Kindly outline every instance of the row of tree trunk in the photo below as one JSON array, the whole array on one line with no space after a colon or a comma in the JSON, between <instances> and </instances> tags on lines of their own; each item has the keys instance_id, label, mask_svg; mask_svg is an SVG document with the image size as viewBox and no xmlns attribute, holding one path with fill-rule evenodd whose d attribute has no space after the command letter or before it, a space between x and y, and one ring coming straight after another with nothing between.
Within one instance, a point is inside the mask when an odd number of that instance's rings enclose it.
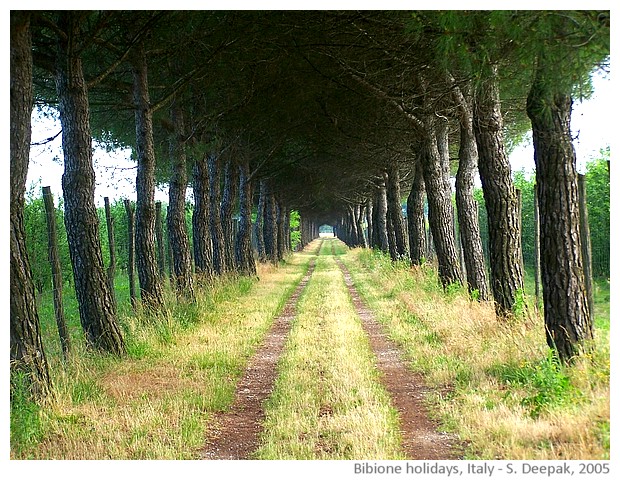
<instances>
[{"instance_id":1,"label":"row of tree trunk","mask_svg":"<svg viewBox=\"0 0 620 480\"><path fill-rule=\"evenodd\" d=\"M470 85L452 83L460 126L459 167L456 176L456 200L460 249L457 245L449 172L447 124L443 118L432 115L415 120L419 138L411 164L405 167L412 173L411 190L407 199L408 246L406 245L401 215L399 169L396 162L389 165L378 180L371 198L348 207L337 226L338 235L350 246L367 246L389 252L393 260L403 259L408 253L411 263L418 266L431 251L437 261L440 280L444 286L466 280L469 291L482 300L494 299L497 315L503 318L515 311L524 294L523 265L521 253L520 196L514 185L504 143L497 70L491 77L478 85L474 96ZM540 253L547 341L562 361L570 361L593 336L591 313L592 301L587 292L587 261L582 260L583 245L579 224L588 213L580 213L575 156L570 133L571 98L569 92L557 91L544 75L553 69L542 62L528 98L528 115L532 121L537 179L537 194L541 234ZM473 194L476 165L479 172L488 216L490 271L490 289L487 280L478 220L478 208ZM432 246L427 245L424 193L426 197ZM364 238L361 225L365 209L369 236ZM463 259L465 275L461 273L461 254Z\"/></svg>"},{"instance_id":2,"label":"row of tree trunk","mask_svg":"<svg viewBox=\"0 0 620 480\"><path fill-rule=\"evenodd\" d=\"M93 166L88 87L82 68L79 16L76 12L60 12L58 25L64 34L59 36L56 56L55 77L62 132L62 142L65 166L62 181L66 229L80 319L88 347L118 355L125 353L125 343L117 318L113 287L114 257L106 273L99 238L99 223L94 201L95 177ZM11 372L22 372L33 396L44 396L50 389L49 372L42 344L32 278L26 251L23 218L25 188L30 146L30 117L33 106L32 56L29 12L15 12L11 17L11 351ZM256 267L252 244L252 181L247 157L228 158L222 168L220 156L212 153L194 162L193 175L195 202L193 224L195 271L202 277L233 272L254 276ZM162 213L155 203L155 152L153 134L153 112L162 105L152 105L149 96L148 73L145 49L137 44L129 60L133 76L132 92L135 116L137 170L135 207L131 201L125 202L129 225L130 257L130 293L133 303L137 301L133 278L134 260L138 276L141 301L146 308L156 312L164 306L162 279L163 266ZM170 111L172 130L169 143L171 164L170 197L167 219L172 278L178 294L191 301L195 296L194 275L185 223L185 199L188 180L185 123L182 110L174 97ZM260 181L258 209L264 208L257 221L263 241L257 237L259 260L277 262L291 249L290 212L267 181ZM240 216L238 234L233 239L232 214L237 205ZM64 351L69 348L68 336L59 322ZM60 289L54 289L60 302ZM225 194L219 195L221 183Z\"/></svg>"}]
</instances>

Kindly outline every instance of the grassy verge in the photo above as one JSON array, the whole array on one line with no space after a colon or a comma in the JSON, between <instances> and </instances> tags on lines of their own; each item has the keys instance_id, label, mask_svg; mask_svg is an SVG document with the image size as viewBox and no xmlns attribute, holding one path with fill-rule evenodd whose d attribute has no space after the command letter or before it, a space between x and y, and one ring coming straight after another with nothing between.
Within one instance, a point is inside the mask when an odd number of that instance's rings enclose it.
<instances>
[{"instance_id":1,"label":"grassy verge","mask_svg":"<svg viewBox=\"0 0 620 480\"><path fill-rule=\"evenodd\" d=\"M272 396L266 403L266 416L265 429L257 457L263 459L355 459L366 458L379 459L400 458L397 414L390 405L388 395L379 382L372 352L349 296L341 273L330 254L332 241L325 241L313 275L300 300L298 313L287 341L285 352L278 365L279 373Z\"/></svg>"},{"instance_id":2,"label":"grassy verge","mask_svg":"<svg viewBox=\"0 0 620 480\"><path fill-rule=\"evenodd\" d=\"M392 337L406 353L412 369L423 373L436 392L428 400L445 428L457 434L468 446L466 457L480 459L609 459L609 315L603 298L599 298L596 321L597 332L593 352L582 357L571 367L560 366L549 353L545 340L542 318L533 314L504 324L495 320L492 305L470 301L462 288L449 288L445 293L438 285L435 271L429 267L411 268L405 263L395 265L384 255L369 251L355 250L341 257L348 267L360 292L380 321L386 325Z\"/></svg>"},{"instance_id":3,"label":"grassy verge","mask_svg":"<svg viewBox=\"0 0 620 480\"><path fill-rule=\"evenodd\" d=\"M202 289L195 304L179 303L170 295L167 313L152 318L141 314L122 316L128 347L128 356L122 359L86 352L78 340L73 358L65 365L54 355L50 355L55 397L39 407L17 397L12 401L11 421L11 458L54 459L191 459L199 457L211 414L228 408L233 399L235 385L246 364L288 296L305 272L311 255L300 252L278 268L268 265L259 266L260 281L246 278L222 280ZM51 341L54 332L45 332L46 341ZM72 328L79 338L79 325Z\"/></svg>"}]
</instances>

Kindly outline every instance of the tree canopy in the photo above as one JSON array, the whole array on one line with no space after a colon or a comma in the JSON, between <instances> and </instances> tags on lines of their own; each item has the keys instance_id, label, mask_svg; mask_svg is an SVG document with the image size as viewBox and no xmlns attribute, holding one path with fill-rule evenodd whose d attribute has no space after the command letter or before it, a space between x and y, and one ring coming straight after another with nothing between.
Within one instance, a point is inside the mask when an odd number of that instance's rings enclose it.
<instances>
[{"instance_id":1,"label":"tree canopy","mask_svg":"<svg viewBox=\"0 0 620 480\"><path fill-rule=\"evenodd\" d=\"M160 182L168 182L167 148L170 133L169 104L173 97L185 111L190 158L207 149L224 150L240 144L250 157L250 175L271 180L291 207L319 217L321 223L330 223L347 205L364 197L376 185L389 161L408 162L420 135L418 119L429 113L454 120L456 113L447 72L459 86L466 81L482 81L491 65L498 65L507 143L516 142L528 128L524 105L533 74L534 61L543 45L561 67L557 77L586 93L588 76L594 68L604 67L609 50L609 12L370 11L84 11L81 26L81 49L90 99L93 136L119 145L132 146L135 140L129 61L138 43L146 49ZM57 12L36 12L33 17L33 47L36 72L35 93L38 102L54 104L53 71ZM458 130L452 127L450 135L457 139Z\"/></svg>"}]
</instances>

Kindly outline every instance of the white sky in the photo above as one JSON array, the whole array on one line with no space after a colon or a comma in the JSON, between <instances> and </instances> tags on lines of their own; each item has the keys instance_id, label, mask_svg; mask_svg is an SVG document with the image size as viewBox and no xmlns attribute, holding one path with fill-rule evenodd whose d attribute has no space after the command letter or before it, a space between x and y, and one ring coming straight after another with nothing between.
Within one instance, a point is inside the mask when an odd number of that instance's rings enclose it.
<instances>
[{"instance_id":1,"label":"white sky","mask_svg":"<svg viewBox=\"0 0 620 480\"><path fill-rule=\"evenodd\" d=\"M615 97L610 79L597 76L594 80L595 92L592 98L581 103L575 102L572 117L572 129L579 170L583 171L586 162L597 155L600 149L610 145L611 141L617 133L617 126L610 121L610 99ZM136 174L135 163L130 159L131 153L129 149L107 152L101 148L94 148L94 161L96 176L95 204L102 206L104 197L108 196L112 200L122 198L135 199L135 178ZM63 172L61 138L59 135L54 141L44 146L32 146L27 183L27 189L34 189L33 193L38 197L41 186L50 186L56 200L62 196L61 178ZM534 173L533 147L530 141L524 143L511 154L510 158L513 171L524 169L528 173ZM33 127L32 142L36 143L57 134L60 130L60 123L49 120L42 121L33 114ZM156 192L157 200L167 201L167 187Z\"/></svg>"}]
</instances>

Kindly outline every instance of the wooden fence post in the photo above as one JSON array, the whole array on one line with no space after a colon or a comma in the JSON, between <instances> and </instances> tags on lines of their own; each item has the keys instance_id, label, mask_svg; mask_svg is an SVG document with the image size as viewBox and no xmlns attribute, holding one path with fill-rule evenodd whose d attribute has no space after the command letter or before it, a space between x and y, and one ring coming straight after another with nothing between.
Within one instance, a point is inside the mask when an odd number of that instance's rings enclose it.
<instances>
[{"instance_id":1,"label":"wooden fence post","mask_svg":"<svg viewBox=\"0 0 620 480\"><path fill-rule=\"evenodd\" d=\"M586 294L591 317L594 318L593 282L592 267L592 253L587 204L587 195L586 190L585 175L578 174L579 205L581 246L583 270L585 279Z\"/></svg>"},{"instance_id":2,"label":"wooden fence post","mask_svg":"<svg viewBox=\"0 0 620 480\"><path fill-rule=\"evenodd\" d=\"M129 253L128 266L129 286L131 303L135 309L136 303L135 278L134 274L135 270L135 234L134 230L135 220L135 214L134 207L129 199L125 199L124 203L127 215L128 227L128 249Z\"/></svg>"},{"instance_id":3,"label":"wooden fence post","mask_svg":"<svg viewBox=\"0 0 620 480\"><path fill-rule=\"evenodd\" d=\"M49 186L42 187L46 218L48 237L48 258L50 262L52 272L53 296L55 315L57 325L64 359L67 360L70 350L70 339L66 324L62 299L62 274L58 249L57 232L53 197Z\"/></svg>"},{"instance_id":4,"label":"wooden fence post","mask_svg":"<svg viewBox=\"0 0 620 480\"><path fill-rule=\"evenodd\" d=\"M116 300L114 284L116 265L115 243L113 221L110 206L109 197L104 197L104 202L107 230L110 262L107 271L107 277L113 300Z\"/></svg>"},{"instance_id":5,"label":"wooden fence post","mask_svg":"<svg viewBox=\"0 0 620 480\"><path fill-rule=\"evenodd\" d=\"M534 211L535 233L534 248L535 246L535 287L536 307L538 308L541 303L541 266L540 243L540 229L539 206L537 191L537 184L534 184Z\"/></svg>"}]
</instances>

